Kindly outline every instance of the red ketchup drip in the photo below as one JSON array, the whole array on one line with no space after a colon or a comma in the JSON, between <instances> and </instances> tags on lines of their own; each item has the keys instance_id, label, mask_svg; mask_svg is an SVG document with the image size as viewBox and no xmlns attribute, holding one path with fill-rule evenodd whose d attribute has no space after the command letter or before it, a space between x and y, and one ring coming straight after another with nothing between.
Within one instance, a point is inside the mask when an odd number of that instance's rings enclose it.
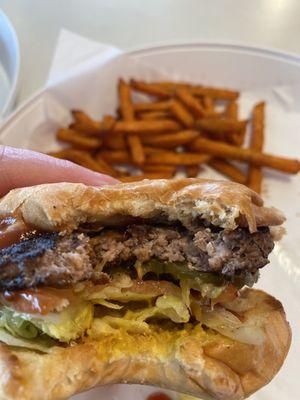
<instances>
[{"instance_id":1,"label":"red ketchup drip","mask_svg":"<svg viewBox=\"0 0 300 400\"><path fill-rule=\"evenodd\" d=\"M6 290L0 294L0 301L6 305L13 307L16 311L33 314L40 314L45 315L56 310L61 307L63 301L68 300L69 304L70 303L75 301L75 296L72 289L62 289L48 288L47 287L43 288L27 289L22 290L12 291Z\"/></svg>"},{"instance_id":2,"label":"red ketchup drip","mask_svg":"<svg viewBox=\"0 0 300 400\"><path fill-rule=\"evenodd\" d=\"M32 233L33 234L38 231L32 226L27 225L21 220L12 215L7 215L0 217L0 249L8 247L16 243L18 243L28 235Z\"/></svg>"},{"instance_id":3,"label":"red ketchup drip","mask_svg":"<svg viewBox=\"0 0 300 400\"><path fill-rule=\"evenodd\" d=\"M147 399L145 400L172 400L169 396L162 392L156 392L151 394L147 397Z\"/></svg>"}]
</instances>

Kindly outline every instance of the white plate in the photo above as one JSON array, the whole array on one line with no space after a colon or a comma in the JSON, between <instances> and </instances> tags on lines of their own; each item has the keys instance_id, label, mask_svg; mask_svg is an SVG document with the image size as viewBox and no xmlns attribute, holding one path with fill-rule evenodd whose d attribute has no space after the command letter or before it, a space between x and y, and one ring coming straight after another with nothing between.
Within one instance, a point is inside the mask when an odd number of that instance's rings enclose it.
<instances>
[{"instance_id":1,"label":"white plate","mask_svg":"<svg viewBox=\"0 0 300 400\"><path fill-rule=\"evenodd\" d=\"M300 90L300 57L284 54L274 51L233 45L213 44L196 44L191 45L166 46L134 51L130 53L132 57L156 68L172 71L172 77L200 82L204 84L226 86L253 92L243 103L244 111L249 110L251 104L264 98L272 105L267 113L267 150L291 157L299 156L300 142ZM266 182L267 193L266 200L283 210L288 218L286 225L288 233L282 242L275 249L271 258L272 265L264 269L258 286L265 289L283 302L293 329L293 344L285 365L274 380L251 398L258 400L280 400L284 399L295 400L299 398L300 384L298 376L300 343L299 305L300 293L300 270L298 264L300 256L300 232L299 228L300 216L300 177L287 177L278 173L268 172ZM82 90L90 91L91 95L99 96L97 84L89 85L84 81L85 86L77 90L71 97L64 93L50 91L50 97L46 99L51 105L51 114L47 108L48 104L42 102L42 94L40 93L15 114L4 126L0 137L3 143L45 149L45 144L53 132L57 122L57 114L62 113L60 108L55 109L55 101L78 107L82 106ZM117 385L113 387L95 390L73 397L78 400L104 399L109 400L144 400L149 390L136 386L132 387ZM95 106L89 103L84 108L94 114ZM274 92L273 88L278 86L289 86L288 90L283 89ZM34 130L32 138L28 140L27 130ZM208 170L208 175L220 178L220 176ZM33 117L37 122L33 128L32 121ZM68 116L64 115L60 118L67 121ZM114 89L116 82L109 82ZM71 77L75 83L76 74ZM47 129L44 128L48 117Z\"/></svg>"},{"instance_id":2,"label":"white plate","mask_svg":"<svg viewBox=\"0 0 300 400\"><path fill-rule=\"evenodd\" d=\"M6 116L7 116L13 105L16 96L19 72L20 64L20 58L19 45L16 33L11 23L5 14L0 9L0 120Z\"/></svg>"}]
</instances>

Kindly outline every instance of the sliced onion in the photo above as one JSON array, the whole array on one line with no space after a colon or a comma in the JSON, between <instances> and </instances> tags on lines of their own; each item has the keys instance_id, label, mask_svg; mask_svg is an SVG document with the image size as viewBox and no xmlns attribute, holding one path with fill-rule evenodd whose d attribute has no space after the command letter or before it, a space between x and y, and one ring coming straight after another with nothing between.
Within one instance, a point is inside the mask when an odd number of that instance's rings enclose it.
<instances>
[{"instance_id":1,"label":"sliced onion","mask_svg":"<svg viewBox=\"0 0 300 400\"><path fill-rule=\"evenodd\" d=\"M255 345L261 345L264 340L264 333L260 327L250 324L246 322L242 322L234 315L229 311L221 307L218 307L213 310L203 309L201 316L201 322L205 325L214 330L215 330L223 335L240 342Z\"/></svg>"},{"instance_id":2,"label":"sliced onion","mask_svg":"<svg viewBox=\"0 0 300 400\"><path fill-rule=\"evenodd\" d=\"M241 313L249 310L255 307L255 303L254 305L248 298L237 297L237 298L229 302L223 302L221 303L225 308L229 310L237 313Z\"/></svg>"}]
</instances>

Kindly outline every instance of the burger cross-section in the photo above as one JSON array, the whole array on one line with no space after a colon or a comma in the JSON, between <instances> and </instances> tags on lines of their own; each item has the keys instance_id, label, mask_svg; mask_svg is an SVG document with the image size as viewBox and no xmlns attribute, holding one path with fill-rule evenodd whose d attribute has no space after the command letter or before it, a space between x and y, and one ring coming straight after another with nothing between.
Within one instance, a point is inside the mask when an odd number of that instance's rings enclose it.
<instances>
[{"instance_id":1,"label":"burger cross-section","mask_svg":"<svg viewBox=\"0 0 300 400\"><path fill-rule=\"evenodd\" d=\"M276 208L265 207L259 195L237 183L197 179L151 180L96 188L72 183L49 184L13 190L0 200L0 340L4 343L0 348L0 360L8 374L0 376L0 397L4 399L62 399L97 385L120 382L142 383L165 387L208 399L236 400L245 398L270 381L282 365L290 346L291 334L281 303L264 292L250 288L259 280L259 270L269 264L268 257L274 246L273 228L284 223L284 217Z\"/></svg>"}]
</instances>

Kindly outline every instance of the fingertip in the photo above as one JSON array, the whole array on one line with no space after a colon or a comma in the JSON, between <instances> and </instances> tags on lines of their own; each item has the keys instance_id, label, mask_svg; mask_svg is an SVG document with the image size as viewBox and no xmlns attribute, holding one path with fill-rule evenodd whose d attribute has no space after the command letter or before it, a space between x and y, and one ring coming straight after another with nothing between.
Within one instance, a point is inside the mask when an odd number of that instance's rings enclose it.
<instances>
[{"instance_id":1,"label":"fingertip","mask_svg":"<svg viewBox=\"0 0 300 400\"><path fill-rule=\"evenodd\" d=\"M120 181L110 176L104 174L96 173L94 178L93 179L93 183L90 183L90 185L99 187L105 185L112 185L120 183Z\"/></svg>"},{"instance_id":2,"label":"fingertip","mask_svg":"<svg viewBox=\"0 0 300 400\"><path fill-rule=\"evenodd\" d=\"M65 178L70 182L85 183L83 184L94 186L110 185L120 183L118 180L108 175L97 172L81 166L72 162L67 160L55 159L57 171L61 170L65 171L66 175Z\"/></svg>"}]
</instances>

